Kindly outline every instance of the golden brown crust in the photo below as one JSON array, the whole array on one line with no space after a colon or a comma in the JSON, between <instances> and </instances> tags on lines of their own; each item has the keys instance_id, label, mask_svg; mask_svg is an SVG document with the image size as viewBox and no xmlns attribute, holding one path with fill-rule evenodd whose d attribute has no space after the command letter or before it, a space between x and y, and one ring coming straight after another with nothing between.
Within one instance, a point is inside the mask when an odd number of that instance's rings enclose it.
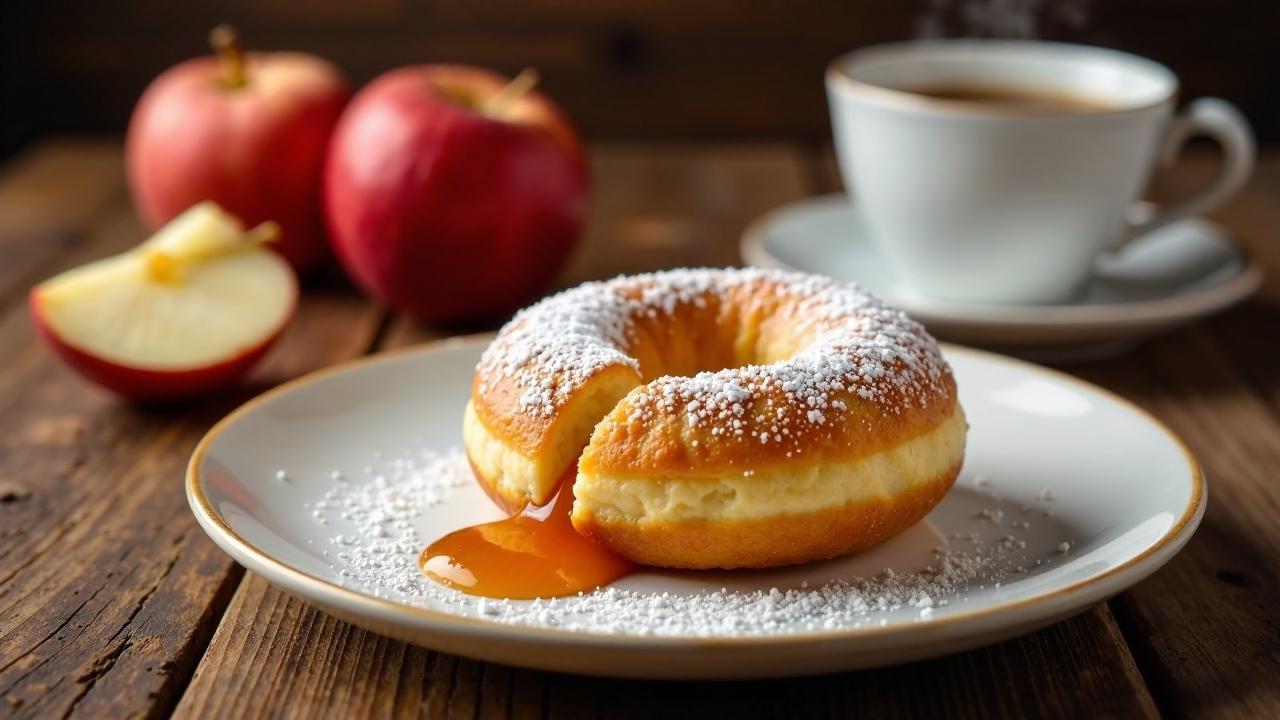
<instances>
[{"instance_id":1,"label":"golden brown crust","mask_svg":"<svg viewBox=\"0 0 1280 720\"><path fill-rule=\"evenodd\" d=\"M820 560L868 549L893 537L923 519L952 486L960 470L960 463L938 476L891 497L877 497L811 513L774 515L762 519L658 524L601 521L596 516L573 516L574 526L580 533L601 543L622 556L641 564L690 569L764 568Z\"/></svg>"},{"instance_id":2,"label":"golden brown crust","mask_svg":"<svg viewBox=\"0 0 1280 720\"><path fill-rule=\"evenodd\" d=\"M490 433L526 456L535 456L554 440L558 424L565 420L563 407L558 408L559 412L547 414L527 411L521 408L520 399L527 388L515 378L477 371L473 379L471 397L477 416ZM593 382L625 383L628 388L640 385L640 375L634 370L621 364L595 369L590 380L585 380L576 394L584 393Z\"/></svg>"},{"instance_id":3,"label":"golden brown crust","mask_svg":"<svg viewBox=\"0 0 1280 720\"><path fill-rule=\"evenodd\" d=\"M745 468L761 470L799 463L844 463L879 453L932 431L956 413L955 382L948 371L941 381L944 392L931 394L928 404L902 403L897 413L885 413L882 404L862 399L853 392L834 393L832 397L845 403L847 411L828 414L824 424L797 424L788 429L792 432L781 440L759 441L760 434L773 428L766 413L744 413L742 435L713 436L713 426L691 427L683 420L687 402L677 399L668 412L643 424L629 421L634 411L633 398L644 391L641 387L627 396L598 425L580 462L581 469L598 475L659 477L672 475L714 477ZM761 404L772 402L779 405L787 401L780 391L762 392Z\"/></svg>"}]
</instances>

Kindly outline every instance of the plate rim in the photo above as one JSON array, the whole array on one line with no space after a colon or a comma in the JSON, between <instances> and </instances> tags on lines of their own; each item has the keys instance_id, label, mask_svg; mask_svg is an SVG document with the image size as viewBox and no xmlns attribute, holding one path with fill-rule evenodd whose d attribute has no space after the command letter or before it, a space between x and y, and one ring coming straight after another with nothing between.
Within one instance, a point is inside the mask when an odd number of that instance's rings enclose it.
<instances>
[{"instance_id":1,"label":"plate rim","mask_svg":"<svg viewBox=\"0 0 1280 720\"><path fill-rule=\"evenodd\" d=\"M404 623L406 615L426 630L564 643L580 646L604 645L653 650L700 648L790 647L860 638L910 635L985 620L1014 611L1022 611L1090 591L1124 574L1146 570L1134 583L1163 566L1189 540L1203 516L1208 496L1207 479L1197 459L1179 435L1148 411L1108 389L1051 368L986 351L949 343L940 343L946 353L966 354L990 361L1028 367L1053 378L1100 393L1143 417L1167 436L1185 459L1192 483L1188 504L1173 525L1148 547L1118 565L1057 588L1029 596L934 619L923 623L838 628L765 636L647 636L598 633L501 623L434 610L367 594L292 567L238 534L213 507L203 491L200 470L211 446L228 426L272 399L334 375L409 356L467 349L489 342L496 334L488 332L440 339L355 358L303 374L253 397L215 423L199 441L188 462L185 480L187 501L200 526L225 553L270 581L310 603L341 607L345 612L363 617L386 618L384 612ZM1072 614L1114 593L1104 592L1068 611ZM1152 568L1147 565L1166 550L1170 554ZM1050 606L1043 615L1052 616L1055 611ZM306 588L309 592L295 591L293 587Z\"/></svg>"},{"instance_id":2,"label":"plate rim","mask_svg":"<svg viewBox=\"0 0 1280 720\"><path fill-rule=\"evenodd\" d=\"M1244 263L1241 272L1222 284L1193 293L1125 303L1068 304L1043 306L954 303L948 308L946 301L913 301L908 297L882 297L921 322L990 329L1072 329L1081 328L1116 329L1174 323L1207 315L1250 297L1262 285L1264 270L1255 255L1232 243ZM827 205L841 205L856 209L853 202L843 192L832 192L800 198L773 208L751 221L744 230L739 242L739 252L744 261L752 266L806 272L791 265L772 254L766 247L767 228L775 224L781 216ZM1208 224L1228 235L1225 229L1202 215L1183 219Z\"/></svg>"}]
</instances>

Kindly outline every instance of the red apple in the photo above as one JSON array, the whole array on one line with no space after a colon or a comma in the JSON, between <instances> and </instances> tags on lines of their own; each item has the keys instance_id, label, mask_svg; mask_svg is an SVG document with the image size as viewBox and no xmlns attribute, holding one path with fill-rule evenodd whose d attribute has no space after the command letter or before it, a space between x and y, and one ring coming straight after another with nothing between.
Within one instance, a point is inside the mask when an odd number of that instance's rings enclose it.
<instances>
[{"instance_id":1,"label":"red apple","mask_svg":"<svg viewBox=\"0 0 1280 720\"><path fill-rule=\"evenodd\" d=\"M139 214L153 230L201 200L212 200L250 225L274 220L283 228L282 238L272 246L300 271L314 269L329 256L320 203L320 184L327 142L350 93L341 74L332 64L312 55L285 52L240 54L230 30L222 26L213 33L222 57L201 57L181 63L159 76L145 91L131 118L126 141L126 161L130 188Z\"/></svg>"},{"instance_id":2,"label":"red apple","mask_svg":"<svg viewBox=\"0 0 1280 720\"><path fill-rule=\"evenodd\" d=\"M325 208L331 239L348 273L373 296L422 320L435 322L497 317L506 314L545 291L580 237L587 207L587 170L582 146L568 120L550 100L530 88L537 77L528 70L513 81L487 70L465 66L425 65L401 68L382 75L357 94L344 113L332 138L324 179Z\"/></svg>"},{"instance_id":3,"label":"red apple","mask_svg":"<svg viewBox=\"0 0 1280 720\"><path fill-rule=\"evenodd\" d=\"M88 379L127 398L147 402L179 400L223 387L245 373L269 348L286 326L296 306L298 287L290 265L261 245L280 231L272 222L244 232L239 222L208 202L196 205L160 230L154 237L131 251L69 270L33 288L30 294L30 309L38 331L59 356Z\"/></svg>"}]
</instances>

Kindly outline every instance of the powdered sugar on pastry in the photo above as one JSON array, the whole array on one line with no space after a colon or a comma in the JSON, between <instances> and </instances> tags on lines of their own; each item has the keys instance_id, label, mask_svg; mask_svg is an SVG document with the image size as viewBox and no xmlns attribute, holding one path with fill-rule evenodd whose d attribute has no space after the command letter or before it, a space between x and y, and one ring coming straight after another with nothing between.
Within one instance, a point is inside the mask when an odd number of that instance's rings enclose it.
<instances>
[{"instance_id":1,"label":"powdered sugar on pastry","mask_svg":"<svg viewBox=\"0 0 1280 720\"><path fill-rule=\"evenodd\" d=\"M924 398L930 385L936 392L945 365L934 343L919 324L852 285L811 275L762 269L683 269L587 283L553 296L519 313L486 351L477 369L478 376L510 378L519 384L519 405L524 411L551 415L589 379L606 367L620 365L640 370L638 362L624 350L635 342L635 319L671 314L684 305L703 307L712 301L727 305L730 299L757 292L798 301L791 315L794 334L815 337L801 353L782 361L701 373L691 377L658 376L634 405L642 413L682 402L695 417L719 424L722 433L739 434L735 425L754 396L764 390L781 387L791 403L775 408L769 426L802 423L822 424L833 393L848 389L867 399L881 401L889 411L906 398Z\"/></svg>"}]
</instances>

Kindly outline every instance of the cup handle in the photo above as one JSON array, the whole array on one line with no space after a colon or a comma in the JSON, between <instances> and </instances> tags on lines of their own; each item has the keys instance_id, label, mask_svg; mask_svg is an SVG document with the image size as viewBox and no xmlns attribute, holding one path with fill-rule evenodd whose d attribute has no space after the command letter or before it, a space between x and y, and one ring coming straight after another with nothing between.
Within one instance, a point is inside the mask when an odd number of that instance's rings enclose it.
<instances>
[{"instance_id":1,"label":"cup handle","mask_svg":"<svg viewBox=\"0 0 1280 720\"><path fill-rule=\"evenodd\" d=\"M1173 119L1166 129L1159 150L1159 160L1162 167L1172 166L1178 158L1186 142L1192 137L1203 136L1211 138L1221 145L1224 153L1223 166L1212 183L1199 192L1174 204L1157 208L1153 214L1139 222L1131 222L1120 238L1119 247L1156 229L1187 217L1204 213L1221 205L1237 192L1247 181L1253 170L1255 162L1255 143L1247 121L1234 105L1219 98L1202 98L1193 102Z\"/></svg>"}]
</instances>

